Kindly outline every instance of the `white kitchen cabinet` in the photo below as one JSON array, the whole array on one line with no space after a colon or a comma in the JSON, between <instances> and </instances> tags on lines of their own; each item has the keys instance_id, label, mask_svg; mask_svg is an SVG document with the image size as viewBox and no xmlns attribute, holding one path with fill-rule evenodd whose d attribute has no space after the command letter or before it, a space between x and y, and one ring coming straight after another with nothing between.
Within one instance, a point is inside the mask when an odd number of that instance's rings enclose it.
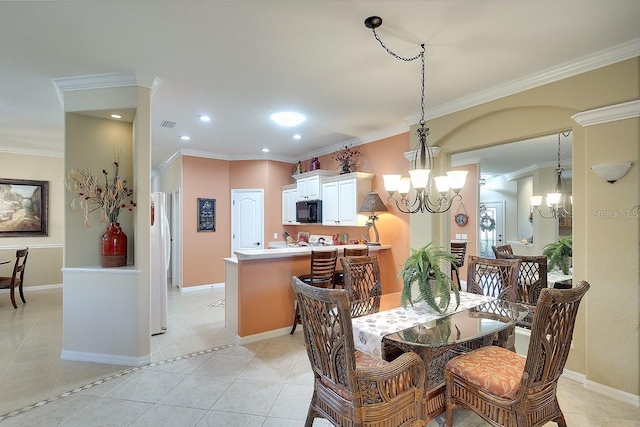
<instances>
[{"instance_id":1,"label":"white kitchen cabinet","mask_svg":"<svg viewBox=\"0 0 640 427\"><path fill-rule=\"evenodd\" d=\"M298 192L296 184L290 184L292 185L282 186L282 225L291 225L298 224L296 221L296 203L298 200Z\"/></svg>"},{"instance_id":2,"label":"white kitchen cabinet","mask_svg":"<svg viewBox=\"0 0 640 427\"><path fill-rule=\"evenodd\" d=\"M298 200L304 201L309 200L322 200L322 181L324 177L336 176L335 172L319 170L293 175L296 180Z\"/></svg>"},{"instance_id":3,"label":"white kitchen cabinet","mask_svg":"<svg viewBox=\"0 0 640 427\"><path fill-rule=\"evenodd\" d=\"M327 179L322 183L323 207L323 225L328 226L364 226L368 218L366 214L358 214L358 210L365 197L371 190L371 181L374 175L360 172L355 172Z\"/></svg>"}]
</instances>

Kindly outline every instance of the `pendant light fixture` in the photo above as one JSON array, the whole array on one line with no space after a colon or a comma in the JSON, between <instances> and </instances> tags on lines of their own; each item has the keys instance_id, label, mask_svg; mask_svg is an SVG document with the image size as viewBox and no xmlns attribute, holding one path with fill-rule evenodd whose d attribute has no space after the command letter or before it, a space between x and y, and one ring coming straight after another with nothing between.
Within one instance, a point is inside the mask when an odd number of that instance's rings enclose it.
<instances>
[{"instance_id":1,"label":"pendant light fixture","mask_svg":"<svg viewBox=\"0 0 640 427\"><path fill-rule=\"evenodd\" d=\"M404 213L416 213L421 212L440 213L448 211L456 198L462 201L462 197L459 193L465 184L467 171L448 171L447 175L434 177L432 173L434 164L434 151L427 141L430 130L426 127L425 112L425 45L422 43L420 53L413 57L401 57L390 50L377 35L376 30L382 23L382 18L373 15L364 21L365 26L372 30L375 38L386 51L396 59L408 62L420 59L421 63L421 117L417 131L419 141L412 155L409 177L403 177L399 175L383 175L385 189L389 193L388 201L393 201L398 209ZM415 194L413 201L409 194L412 186ZM432 191L435 185L436 191ZM397 193L399 197L393 197Z\"/></svg>"},{"instance_id":2,"label":"pendant light fixture","mask_svg":"<svg viewBox=\"0 0 640 427\"><path fill-rule=\"evenodd\" d=\"M565 208L572 205L572 198L567 191L566 181L563 176L564 169L561 166L561 142L560 138L561 134L558 134L557 157L557 166L555 172L556 173L554 193L547 193L545 201L549 209L549 215L542 214L541 208L543 196L539 195L535 195L531 197L531 212L537 212L541 217L546 219L571 218L571 210ZM568 137L569 133L561 135Z\"/></svg>"}]
</instances>

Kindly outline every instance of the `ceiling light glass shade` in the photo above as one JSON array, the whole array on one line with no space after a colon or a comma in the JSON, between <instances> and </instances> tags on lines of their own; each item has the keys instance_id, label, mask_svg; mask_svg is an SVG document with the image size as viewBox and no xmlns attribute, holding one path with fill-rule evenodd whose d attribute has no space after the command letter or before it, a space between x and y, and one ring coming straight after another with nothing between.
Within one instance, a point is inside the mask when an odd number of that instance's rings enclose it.
<instances>
[{"instance_id":1,"label":"ceiling light glass shade","mask_svg":"<svg viewBox=\"0 0 640 427\"><path fill-rule=\"evenodd\" d=\"M556 206L558 205L560 201L561 195L560 193L547 193L546 198L546 202L548 206Z\"/></svg>"},{"instance_id":2,"label":"ceiling light glass shade","mask_svg":"<svg viewBox=\"0 0 640 427\"><path fill-rule=\"evenodd\" d=\"M273 113L270 117L273 121L282 126L291 127L296 126L305 121L306 117L300 113L292 112L280 112L278 113Z\"/></svg>"},{"instance_id":3,"label":"ceiling light glass shade","mask_svg":"<svg viewBox=\"0 0 640 427\"><path fill-rule=\"evenodd\" d=\"M438 177L434 177L434 179L437 191L443 194L447 192L451 189L450 179L449 176L436 176Z\"/></svg>"},{"instance_id":4,"label":"ceiling light glass shade","mask_svg":"<svg viewBox=\"0 0 640 427\"><path fill-rule=\"evenodd\" d=\"M466 182L466 178L468 174L468 171L448 171L447 176L449 177L451 189L458 192L463 188Z\"/></svg>"},{"instance_id":5,"label":"ceiling light glass shade","mask_svg":"<svg viewBox=\"0 0 640 427\"><path fill-rule=\"evenodd\" d=\"M397 190L400 195L403 196L407 195L410 191L411 185L411 181L409 177L402 177L399 182L398 185L398 190Z\"/></svg>"},{"instance_id":6,"label":"ceiling light glass shade","mask_svg":"<svg viewBox=\"0 0 640 427\"><path fill-rule=\"evenodd\" d=\"M533 196L530 198L531 204L533 207L537 207L541 206L542 202L542 196Z\"/></svg>"},{"instance_id":7,"label":"ceiling light glass shade","mask_svg":"<svg viewBox=\"0 0 640 427\"><path fill-rule=\"evenodd\" d=\"M398 190L399 184L401 177L401 175L397 174L386 174L384 175L383 176L384 186L386 191L390 193L394 192Z\"/></svg>"},{"instance_id":8,"label":"ceiling light glass shade","mask_svg":"<svg viewBox=\"0 0 640 427\"><path fill-rule=\"evenodd\" d=\"M414 169L409 171L410 179L411 179L411 183L416 190L424 190L427 186L429 182L430 169Z\"/></svg>"}]
</instances>

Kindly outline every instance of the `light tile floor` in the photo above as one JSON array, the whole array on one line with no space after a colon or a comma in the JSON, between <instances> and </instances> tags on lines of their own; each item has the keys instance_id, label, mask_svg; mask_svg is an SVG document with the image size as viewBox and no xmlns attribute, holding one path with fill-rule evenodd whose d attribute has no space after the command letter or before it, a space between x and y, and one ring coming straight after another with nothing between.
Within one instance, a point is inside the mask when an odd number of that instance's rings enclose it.
<instances>
[{"instance_id":1,"label":"light tile floor","mask_svg":"<svg viewBox=\"0 0 640 427\"><path fill-rule=\"evenodd\" d=\"M233 339L224 328L224 307L215 305L225 294L222 289L180 293L172 288L169 293L168 333L152 338L152 365L140 368L63 361L59 359L62 342L62 290L27 292L28 305L15 310L2 299L0 305L0 417L0 426L198 426L247 426L278 427L303 426L312 391L313 380L301 332L243 346L229 346ZM569 426L640 426L640 410L588 391L574 381L561 379L558 396ZM466 411L456 411L456 425L466 427L485 426L482 420ZM429 423L428 427L442 426L444 420L440 417ZM317 420L314 425L327 426L326 420ZM33 409L11 412L34 405ZM40 406L35 405L38 401L48 401Z\"/></svg>"}]
</instances>

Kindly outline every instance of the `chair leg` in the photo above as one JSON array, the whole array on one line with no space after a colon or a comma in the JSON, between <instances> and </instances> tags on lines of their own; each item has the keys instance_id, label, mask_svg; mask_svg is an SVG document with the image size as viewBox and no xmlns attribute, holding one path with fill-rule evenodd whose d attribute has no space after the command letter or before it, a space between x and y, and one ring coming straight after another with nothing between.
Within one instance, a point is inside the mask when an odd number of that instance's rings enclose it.
<instances>
[{"instance_id":1,"label":"chair leg","mask_svg":"<svg viewBox=\"0 0 640 427\"><path fill-rule=\"evenodd\" d=\"M295 332L298 322L299 324L300 318L299 310L298 306L297 301L295 301L295 310L294 315L292 328L290 332L291 336Z\"/></svg>"},{"instance_id":2,"label":"chair leg","mask_svg":"<svg viewBox=\"0 0 640 427\"><path fill-rule=\"evenodd\" d=\"M10 291L10 295L11 301L13 305L14 309L17 309L17 305L15 299L15 294L14 292L15 288L13 287L11 287Z\"/></svg>"},{"instance_id":3,"label":"chair leg","mask_svg":"<svg viewBox=\"0 0 640 427\"><path fill-rule=\"evenodd\" d=\"M19 292L21 299L24 304L26 304L26 301L23 294L23 290L22 281L19 286Z\"/></svg>"},{"instance_id":4,"label":"chair leg","mask_svg":"<svg viewBox=\"0 0 640 427\"><path fill-rule=\"evenodd\" d=\"M451 384L453 379L451 374L447 371L445 371L445 414L444 427L453 427L453 409L452 386Z\"/></svg>"}]
</instances>

